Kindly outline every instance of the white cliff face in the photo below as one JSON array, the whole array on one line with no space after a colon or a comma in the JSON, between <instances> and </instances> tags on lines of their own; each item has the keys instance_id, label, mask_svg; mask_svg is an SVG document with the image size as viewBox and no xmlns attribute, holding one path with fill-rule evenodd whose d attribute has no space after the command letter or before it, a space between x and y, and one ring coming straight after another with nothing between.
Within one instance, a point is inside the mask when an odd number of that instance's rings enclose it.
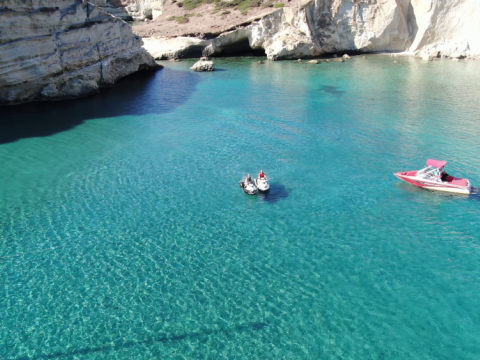
<instances>
[{"instance_id":1,"label":"white cliff face","mask_svg":"<svg viewBox=\"0 0 480 360\"><path fill-rule=\"evenodd\" d=\"M111 86L120 78L140 70L158 68L152 57L142 47L142 40L131 32L131 28L126 23L107 14L102 10L82 0L33 0L29 1L5 0L0 8L0 104L15 103L29 101L81 97L97 92L101 86Z\"/></svg>"},{"instance_id":2,"label":"white cliff face","mask_svg":"<svg viewBox=\"0 0 480 360\"><path fill-rule=\"evenodd\" d=\"M320 0L316 0L312 15L313 19L313 36L324 52L334 52L348 50L375 51L400 51L406 48L410 43L408 26L406 18L406 13L408 9L409 0Z\"/></svg>"},{"instance_id":3,"label":"white cliff face","mask_svg":"<svg viewBox=\"0 0 480 360\"><path fill-rule=\"evenodd\" d=\"M213 54L224 53L228 47L248 39L251 49L264 49L269 59L291 59L313 57L326 53L331 53L352 50L369 52L376 51L404 51L411 43L406 15L410 0L314 0L297 7L289 7L279 10L244 28L222 34L212 41Z\"/></svg>"},{"instance_id":4,"label":"white cliff face","mask_svg":"<svg viewBox=\"0 0 480 360\"><path fill-rule=\"evenodd\" d=\"M268 16L263 19L257 24L252 25L252 34L253 46L262 46L265 50L268 57L272 59L280 59L317 56L326 53L332 53L352 50L369 52L376 51L403 51L411 42L405 14L408 8L408 0L366 0L362 1L334 0L316 0L308 3L297 9L293 8L286 8L282 11Z\"/></svg>"},{"instance_id":5,"label":"white cliff face","mask_svg":"<svg viewBox=\"0 0 480 360\"><path fill-rule=\"evenodd\" d=\"M224 54L240 43L247 41L251 49L264 49L268 59L290 59L314 57L322 54L349 51L376 52L397 52L410 51L429 56L438 54L455 57L475 57L480 55L480 7L475 0L312 0L299 6L283 8L245 27L224 33L214 39L206 41L183 40L175 39L152 39L149 47L159 49L169 47L169 53L160 51L163 58L185 56L199 52L198 46L208 47L208 55Z\"/></svg>"},{"instance_id":6,"label":"white cliff face","mask_svg":"<svg viewBox=\"0 0 480 360\"><path fill-rule=\"evenodd\" d=\"M323 53L322 49L313 40L313 34L311 30L311 24L309 17L313 4L310 3L305 6L300 8L286 8L274 13L251 25L249 39L252 48L263 48L268 58L273 60L312 57L317 56Z\"/></svg>"},{"instance_id":7,"label":"white cliff face","mask_svg":"<svg viewBox=\"0 0 480 360\"><path fill-rule=\"evenodd\" d=\"M353 50L369 52L374 51L400 51L410 44L408 25L405 16L409 0L350 1L346 0L318 0L307 3L299 8L286 8L279 12L266 17L256 24L252 25L252 46L263 47L269 59L292 59L300 57L314 57L322 54Z\"/></svg>"},{"instance_id":8,"label":"white cliff face","mask_svg":"<svg viewBox=\"0 0 480 360\"><path fill-rule=\"evenodd\" d=\"M412 52L418 51L425 56L445 56L457 58L460 57L480 57L480 4L474 0L411 0L412 9L409 20L411 24L415 27L416 32L413 43L409 50Z\"/></svg>"},{"instance_id":9,"label":"white cliff face","mask_svg":"<svg viewBox=\"0 0 480 360\"><path fill-rule=\"evenodd\" d=\"M164 5L167 0L91 0L92 3L103 8L107 12L124 20L140 20L148 19L152 20L162 14Z\"/></svg>"}]
</instances>

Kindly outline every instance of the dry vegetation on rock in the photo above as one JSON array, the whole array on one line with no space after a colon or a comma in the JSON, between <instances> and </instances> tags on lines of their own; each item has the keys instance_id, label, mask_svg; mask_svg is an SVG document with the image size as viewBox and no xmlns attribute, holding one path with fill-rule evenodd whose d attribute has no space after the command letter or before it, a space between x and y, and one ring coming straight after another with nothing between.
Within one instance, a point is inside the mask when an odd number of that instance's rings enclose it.
<instances>
[{"instance_id":1,"label":"dry vegetation on rock","mask_svg":"<svg viewBox=\"0 0 480 360\"><path fill-rule=\"evenodd\" d=\"M164 5L163 13L154 20L147 23L136 24L133 29L135 33L143 37L151 37L174 36L191 35L202 36L202 34L218 34L228 29L232 29L238 26L260 18L279 10L285 6L293 6L305 3L307 0L233 0L229 1L223 0L170 0Z\"/></svg>"}]
</instances>

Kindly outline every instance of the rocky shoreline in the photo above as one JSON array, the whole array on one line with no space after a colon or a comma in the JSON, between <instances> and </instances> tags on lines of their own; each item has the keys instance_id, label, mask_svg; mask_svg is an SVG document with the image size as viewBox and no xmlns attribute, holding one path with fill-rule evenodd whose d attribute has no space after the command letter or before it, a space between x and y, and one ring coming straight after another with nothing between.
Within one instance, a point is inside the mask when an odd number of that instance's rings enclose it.
<instances>
[{"instance_id":1,"label":"rocky shoreline","mask_svg":"<svg viewBox=\"0 0 480 360\"><path fill-rule=\"evenodd\" d=\"M164 30L157 21L135 27L133 31L144 37L145 49L150 52L155 59L170 59L199 57L203 54L222 56L235 53L264 52L269 60L278 60L317 57L323 55L353 51L368 53L383 52L402 53L427 59L441 57L460 59L480 57L480 35L474 24L480 15L480 9L472 3L459 0L432 0L428 7L423 0L398 0L381 3L375 0L312 0L289 4L262 17L222 32L213 26L210 31L191 36L197 27L188 24L183 25L183 33L176 29L178 36L162 36L162 31L169 35L171 30Z\"/></svg>"},{"instance_id":2,"label":"rocky shoreline","mask_svg":"<svg viewBox=\"0 0 480 360\"><path fill-rule=\"evenodd\" d=\"M336 54L341 56L345 53L390 53L420 57L426 61L437 58L472 59L480 58L480 31L478 24L480 9L473 1L455 0L404 0L381 1L377 0L271 0L263 5L262 0L257 1L255 7L244 7L246 3L199 0L118 0L92 0L97 6L85 0L53 0L47 3L34 1L6 0L0 5L0 105L39 100L56 100L86 96L97 92L103 87L112 86L118 79L141 70L155 70L161 67L154 60L227 56L258 54L266 56L269 60L310 59ZM125 19L145 20L142 24L131 27L114 14ZM233 6L229 11L218 12L227 6Z\"/></svg>"}]
</instances>

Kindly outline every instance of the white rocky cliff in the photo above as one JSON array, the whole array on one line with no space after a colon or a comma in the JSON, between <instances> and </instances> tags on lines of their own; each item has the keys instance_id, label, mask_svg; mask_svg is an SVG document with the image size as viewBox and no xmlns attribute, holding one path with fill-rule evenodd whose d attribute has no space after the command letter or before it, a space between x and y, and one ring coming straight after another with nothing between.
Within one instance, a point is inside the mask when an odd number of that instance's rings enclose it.
<instances>
[{"instance_id":1,"label":"white rocky cliff","mask_svg":"<svg viewBox=\"0 0 480 360\"><path fill-rule=\"evenodd\" d=\"M264 17L243 28L224 33L208 43L210 53L217 54L224 52L229 46L247 40L251 49L264 49L269 59L294 59L300 57L312 57L327 53L339 52L349 50L358 50L367 52L376 51L404 51L411 43L410 32L406 18L410 0L313 0L302 4L286 7ZM169 48L165 43L178 43L193 42L178 39L162 39L156 46L165 49ZM161 57L151 40L146 43L146 48L157 57ZM174 46L170 46L170 54L175 52ZM172 57L167 54L162 57Z\"/></svg>"},{"instance_id":2,"label":"white rocky cliff","mask_svg":"<svg viewBox=\"0 0 480 360\"><path fill-rule=\"evenodd\" d=\"M421 53L433 56L446 56L454 58L461 58L465 57L476 58L480 57L480 2L473 0L411 0L411 11L409 19L415 32L413 41L409 51L414 52L418 51Z\"/></svg>"},{"instance_id":3,"label":"white rocky cliff","mask_svg":"<svg viewBox=\"0 0 480 360\"><path fill-rule=\"evenodd\" d=\"M103 8L107 12L124 20L137 20L154 19L163 12L163 6L167 0L91 0L92 3Z\"/></svg>"},{"instance_id":4,"label":"white rocky cliff","mask_svg":"<svg viewBox=\"0 0 480 360\"><path fill-rule=\"evenodd\" d=\"M353 50L366 52L379 51L401 51L411 44L408 26L405 16L409 0L367 0L359 1L337 0L318 0L309 2L297 9L293 8L286 8L261 20L258 24L253 24L250 37L252 48L260 47L264 48L268 57L272 59L279 59L316 56L327 53L332 53Z\"/></svg>"},{"instance_id":5,"label":"white rocky cliff","mask_svg":"<svg viewBox=\"0 0 480 360\"><path fill-rule=\"evenodd\" d=\"M141 38L133 34L130 27L124 22L109 15L99 8L83 0L5 0L0 3L0 104L7 104L38 100L52 100L85 96L98 92L100 87L111 86L120 78L140 70L151 70L160 68L143 48Z\"/></svg>"},{"instance_id":6,"label":"white rocky cliff","mask_svg":"<svg viewBox=\"0 0 480 360\"><path fill-rule=\"evenodd\" d=\"M231 47L248 41L248 46L252 49L264 49L268 58L273 60L315 57L323 54L350 51L373 52L402 52L409 51L415 55L424 52L442 56L459 57L478 57L480 52L480 7L475 0L314 0L298 5L288 6L236 30L223 33L211 40L206 40L191 38L157 38L145 39L145 48L157 58L187 57L194 52L204 48L209 55L217 55L228 51Z\"/></svg>"}]
</instances>

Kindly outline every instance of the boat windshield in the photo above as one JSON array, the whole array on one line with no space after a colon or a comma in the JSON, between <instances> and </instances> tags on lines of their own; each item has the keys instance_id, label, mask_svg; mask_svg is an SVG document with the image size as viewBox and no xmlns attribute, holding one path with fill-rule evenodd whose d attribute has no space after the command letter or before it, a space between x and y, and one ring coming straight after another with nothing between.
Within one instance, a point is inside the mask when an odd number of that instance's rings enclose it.
<instances>
[{"instance_id":1,"label":"boat windshield","mask_svg":"<svg viewBox=\"0 0 480 360\"><path fill-rule=\"evenodd\" d=\"M438 180L440 179L441 171L442 170L436 167L429 166L419 171L417 176L427 179Z\"/></svg>"}]
</instances>

